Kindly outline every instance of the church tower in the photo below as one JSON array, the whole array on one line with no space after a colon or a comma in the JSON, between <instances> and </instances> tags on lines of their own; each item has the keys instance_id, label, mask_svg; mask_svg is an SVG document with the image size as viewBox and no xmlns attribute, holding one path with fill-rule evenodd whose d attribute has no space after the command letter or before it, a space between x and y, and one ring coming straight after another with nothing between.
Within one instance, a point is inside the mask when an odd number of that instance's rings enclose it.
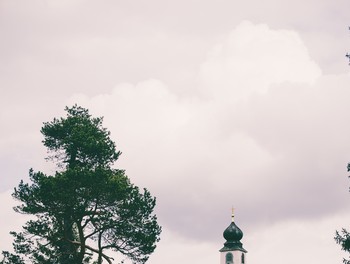
<instances>
[{"instance_id":1,"label":"church tower","mask_svg":"<svg viewBox=\"0 0 350 264\"><path fill-rule=\"evenodd\" d=\"M222 249L220 249L220 264L246 264L246 255L247 251L242 247L242 243L239 241L243 238L243 233L239 227L235 224L234 219L234 212L232 208L232 221L230 225L224 230L223 235L226 240Z\"/></svg>"}]
</instances>

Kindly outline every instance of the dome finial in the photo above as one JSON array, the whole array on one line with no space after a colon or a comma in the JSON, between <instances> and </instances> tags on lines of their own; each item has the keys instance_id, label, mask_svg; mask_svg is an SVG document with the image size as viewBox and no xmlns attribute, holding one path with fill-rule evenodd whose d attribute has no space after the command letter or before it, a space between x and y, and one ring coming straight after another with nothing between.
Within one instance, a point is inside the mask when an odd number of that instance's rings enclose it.
<instances>
[{"instance_id":1,"label":"dome finial","mask_svg":"<svg viewBox=\"0 0 350 264\"><path fill-rule=\"evenodd\" d=\"M232 219L232 224L234 221L234 207L232 205L232 217L231 215Z\"/></svg>"}]
</instances>

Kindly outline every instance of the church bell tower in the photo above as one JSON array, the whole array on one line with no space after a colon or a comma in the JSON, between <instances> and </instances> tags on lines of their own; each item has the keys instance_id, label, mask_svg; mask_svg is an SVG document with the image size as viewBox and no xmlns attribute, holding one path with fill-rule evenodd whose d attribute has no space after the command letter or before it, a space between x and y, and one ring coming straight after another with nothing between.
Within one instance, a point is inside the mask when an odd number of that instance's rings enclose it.
<instances>
[{"instance_id":1,"label":"church bell tower","mask_svg":"<svg viewBox=\"0 0 350 264\"><path fill-rule=\"evenodd\" d=\"M219 250L220 252L220 264L246 264L246 255L247 251L244 249L242 243L239 241L243 238L243 233L239 227L235 224L234 219L234 212L232 208L232 220L230 225L224 230L223 235L226 240L226 241L223 248Z\"/></svg>"}]
</instances>

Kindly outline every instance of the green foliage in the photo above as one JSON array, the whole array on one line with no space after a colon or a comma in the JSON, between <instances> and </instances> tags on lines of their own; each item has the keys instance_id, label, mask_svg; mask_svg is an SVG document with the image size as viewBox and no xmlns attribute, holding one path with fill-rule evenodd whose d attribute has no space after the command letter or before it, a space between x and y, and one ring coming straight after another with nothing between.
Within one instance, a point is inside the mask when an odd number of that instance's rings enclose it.
<instances>
[{"instance_id":1,"label":"green foliage","mask_svg":"<svg viewBox=\"0 0 350 264\"><path fill-rule=\"evenodd\" d=\"M44 136L43 144L48 148L48 150L54 153L50 158L57 160L59 165L64 166L72 166L79 165L88 168L92 168L100 166L109 166L118 159L120 152L116 152L116 148L114 142L109 138L110 132L103 128L102 125L103 118L93 118L89 115L88 110L75 105L71 108L66 107L67 117L58 119L56 118L51 122L46 122L40 131Z\"/></svg>"},{"instance_id":2,"label":"green foliage","mask_svg":"<svg viewBox=\"0 0 350 264\"><path fill-rule=\"evenodd\" d=\"M336 234L335 238L334 238L337 243L337 244L341 245L342 250L347 251L345 252L350 252L350 234L347 230L343 228L340 232L338 231L336 231ZM343 261L344 264L350 264L350 260L348 260L344 258Z\"/></svg>"},{"instance_id":3,"label":"green foliage","mask_svg":"<svg viewBox=\"0 0 350 264\"><path fill-rule=\"evenodd\" d=\"M133 185L123 170L114 169L110 167L121 153L116 151L115 144L109 139L109 132L101 126L102 118L92 118L86 109L76 106L67 109L67 118L56 119L52 122L45 123L41 131L44 136L43 144L53 153L53 157L63 169L52 176L30 170L29 174L31 183L25 183L21 181L12 196L23 203L13 209L17 212L36 216L35 220L28 221L23 227L23 232L11 232L15 239L13 244L15 253L3 252L4 259L2 263L16 263L20 264L29 263L101 263L106 260L109 264L114 261L109 254L113 251L120 252L130 259L135 263L144 263L155 249L161 230L153 211L156 201L146 189L141 192L138 187Z\"/></svg>"},{"instance_id":4,"label":"green foliage","mask_svg":"<svg viewBox=\"0 0 350 264\"><path fill-rule=\"evenodd\" d=\"M344 228L339 232L340 231L336 231L336 234L334 238L336 242L336 243L340 245L342 250L350 253L350 233ZM344 258L343 261L344 264L350 264L350 260ZM347 168L348 173L350 170L350 163L348 163Z\"/></svg>"}]
</instances>

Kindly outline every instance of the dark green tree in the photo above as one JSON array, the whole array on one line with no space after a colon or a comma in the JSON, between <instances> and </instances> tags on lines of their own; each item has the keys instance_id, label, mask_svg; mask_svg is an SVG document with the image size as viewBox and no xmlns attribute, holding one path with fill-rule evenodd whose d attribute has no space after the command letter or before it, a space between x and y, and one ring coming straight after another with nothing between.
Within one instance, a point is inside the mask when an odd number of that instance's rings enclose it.
<instances>
[{"instance_id":1,"label":"dark green tree","mask_svg":"<svg viewBox=\"0 0 350 264\"><path fill-rule=\"evenodd\" d=\"M345 252L350 252L350 233L344 228L340 231L336 231L336 234L335 239L337 243L341 245L342 250L347 251ZM343 261L344 264L350 264L350 260L344 258Z\"/></svg>"},{"instance_id":2,"label":"dark green tree","mask_svg":"<svg viewBox=\"0 0 350 264\"><path fill-rule=\"evenodd\" d=\"M123 170L112 168L113 163L117 160L120 154L116 149L114 142L109 137L110 133L102 126L102 118L92 118L87 110L76 105L71 108L66 108L67 117L58 119L45 123L41 130L44 137L43 143L50 153L49 159L54 160L58 166L57 172L52 176L29 170L30 183L20 182L19 186L14 190L13 197L22 203L13 209L18 212L35 216L34 220L28 221L23 227L23 232L12 232L14 253L3 252L3 263L22 264L26 263L45 264L58 263L62 264L103 263L116 263L110 253L114 251L124 255L135 263L144 263L155 249L161 230L154 212L155 200L146 188L141 192L138 187L132 184Z\"/></svg>"},{"instance_id":3,"label":"dark green tree","mask_svg":"<svg viewBox=\"0 0 350 264\"><path fill-rule=\"evenodd\" d=\"M350 253L350 233L344 228L340 231L336 231L336 234L334 238L336 242L336 243L340 245L342 250L347 252ZM350 264L350 260L344 258L343 261L344 264ZM350 170L350 163L348 163L347 167L348 173Z\"/></svg>"}]
</instances>

